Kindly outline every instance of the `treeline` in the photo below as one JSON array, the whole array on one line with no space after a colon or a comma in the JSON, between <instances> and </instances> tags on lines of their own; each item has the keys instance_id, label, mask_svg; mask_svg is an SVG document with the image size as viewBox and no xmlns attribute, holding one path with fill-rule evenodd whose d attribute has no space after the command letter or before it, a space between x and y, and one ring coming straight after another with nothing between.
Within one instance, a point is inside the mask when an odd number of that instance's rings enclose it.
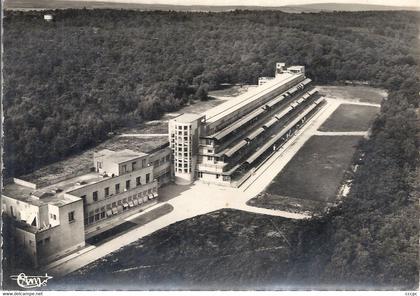
<instances>
[{"instance_id":1,"label":"treeline","mask_svg":"<svg viewBox=\"0 0 420 296\"><path fill-rule=\"evenodd\" d=\"M164 112L175 110L191 100L207 98L207 91L218 87L220 83L256 83L258 76L273 75L274 63L278 61L307 66L308 75L319 83L331 83L344 80L367 80L390 89L413 85L416 72L415 48L418 14L407 12L376 12L297 14L267 11L237 11L226 13L152 12L106 10L57 10L49 12L19 12L5 11L4 28L4 66L5 152L4 159L7 176L16 176L85 149L105 139L109 132L126 125L157 118ZM52 13L55 21L48 23L43 20L43 13Z\"/></svg>"},{"instance_id":2,"label":"treeline","mask_svg":"<svg viewBox=\"0 0 420 296\"><path fill-rule=\"evenodd\" d=\"M6 12L4 41L5 53L4 59L5 155L6 172L9 176L20 174L84 149L107 137L107 133L127 124L159 117L163 112L175 110L190 100L205 99L207 90L217 88L220 83L256 83L257 77L273 75L274 63L278 61L307 66L308 75L318 83L335 83L345 80L369 81L373 85L384 87L390 91L389 99L383 102L381 114L374 124L371 138L361 144L362 163L355 174L351 194L336 208L323 217L302 223L302 229L294 235L290 281L327 287L336 287L416 289L418 284L418 255L419 209L417 204L419 183L416 179L419 145L416 140L420 86L418 36L419 14L407 12L377 12L294 14L265 11L240 11L221 13L144 12L99 10L65 10L52 12L56 21L45 23L42 16L45 12Z\"/></svg>"},{"instance_id":3,"label":"treeline","mask_svg":"<svg viewBox=\"0 0 420 296\"><path fill-rule=\"evenodd\" d=\"M349 196L336 208L323 217L303 223L302 228L295 236L291 278L301 280L310 285L333 288L337 287L351 289L371 289L414 290L418 288L419 280L419 208L418 204L420 183L417 168L419 163L418 154L420 150L420 121L413 101L418 105L420 80L417 75L417 83L409 88L391 92L387 101L383 102L380 115L374 124L371 138L361 144L359 153L364 156L358 169L355 174L353 183Z\"/></svg>"}]
</instances>

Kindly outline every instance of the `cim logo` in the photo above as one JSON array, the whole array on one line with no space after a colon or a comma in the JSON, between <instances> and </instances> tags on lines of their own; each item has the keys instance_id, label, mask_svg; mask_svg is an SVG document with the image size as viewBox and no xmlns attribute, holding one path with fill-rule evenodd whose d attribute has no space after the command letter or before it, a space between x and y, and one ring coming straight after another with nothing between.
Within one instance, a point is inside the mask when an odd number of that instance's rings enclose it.
<instances>
[{"instance_id":1,"label":"cim logo","mask_svg":"<svg viewBox=\"0 0 420 296\"><path fill-rule=\"evenodd\" d=\"M13 275L12 274L11 279L16 281L19 287L26 288L26 289L35 288L39 287L46 286L48 280L54 278L52 277L47 275L47 273L43 276L28 276L24 273L20 273L19 275Z\"/></svg>"}]
</instances>

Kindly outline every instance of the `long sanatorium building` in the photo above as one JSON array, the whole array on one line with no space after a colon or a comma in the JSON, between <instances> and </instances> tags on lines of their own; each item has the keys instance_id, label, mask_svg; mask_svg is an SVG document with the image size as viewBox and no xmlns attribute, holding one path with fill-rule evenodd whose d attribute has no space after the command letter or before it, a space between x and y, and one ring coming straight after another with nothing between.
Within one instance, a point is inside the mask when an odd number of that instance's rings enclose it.
<instances>
[{"instance_id":1,"label":"long sanatorium building","mask_svg":"<svg viewBox=\"0 0 420 296\"><path fill-rule=\"evenodd\" d=\"M303 66L294 66L286 68L283 63L277 63L275 77L259 79L259 86L200 115L190 114L183 114L169 121L169 143L149 153L136 152L130 149L115 151L105 149L94 153L90 172L51 182L41 183L16 177L5 185L2 192L2 211L9 222L12 240L30 259L35 266L47 264L84 247L85 241L124 222L124 218L141 211L157 203L158 188L164 184L173 181L177 184L190 184L195 180L227 186L238 187L277 149L283 145L319 108L323 102L311 84L311 80L305 77L305 70Z\"/></svg>"},{"instance_id":2,"label":"long sanatorium building","mask_svg":"<svg viewBox=\"0 0 420 296\"><path fill-rule=\"evenodd\" d=\"M202 115L184 114L169 121L169 136L170 146L173 152L175 184L189 184L195 180L229 186L240 186L267 156L279 147L312 116L323 102L315 88L311 86L311 80L305 77L305 70L303 66L293 66L286 69L284 63L277 63L275 78L260 78L258 87L209 110Z\"/></svg>"}]
</instances>

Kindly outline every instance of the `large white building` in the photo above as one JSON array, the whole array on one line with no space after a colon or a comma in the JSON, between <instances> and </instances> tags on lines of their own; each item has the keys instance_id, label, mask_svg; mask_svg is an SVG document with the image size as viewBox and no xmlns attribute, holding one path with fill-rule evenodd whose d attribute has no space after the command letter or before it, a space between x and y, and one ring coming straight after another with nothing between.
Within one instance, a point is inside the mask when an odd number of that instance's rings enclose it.
<instances>
[{"instance_id":1,"label":"large white building","mask_svg":"<svg viewBox=\"0 0 420 296\"><path fill-rule=\"evenodd\" d=\"M305 77L305 68L301 66L293 66L286 68L284 63L277 63L275 77L259 79L259 86L247 92L209 110L202 115L184 114L170 121L169 126L169 140L173 155L175 182L179 184L188 184L195 180L229 186L240 186L269 154L280 146L316 112L323 101L319 96L316 89L311 86L311 80Z\"/></svg>"}]
</instances>

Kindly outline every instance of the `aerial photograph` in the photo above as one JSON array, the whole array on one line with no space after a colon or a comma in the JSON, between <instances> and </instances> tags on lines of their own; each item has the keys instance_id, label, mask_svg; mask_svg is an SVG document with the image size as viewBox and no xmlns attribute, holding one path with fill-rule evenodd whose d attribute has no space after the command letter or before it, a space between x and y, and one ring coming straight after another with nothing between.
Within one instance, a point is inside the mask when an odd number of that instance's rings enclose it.
<instances>
[{"instance_id":1,"label":"aerial photograph","mask_svg":"<svg viewBox=\"0 0 420 296\"><path fill-rule=\"evenodd\" d=\"M416 0L259 0L2 0L1 184L1 290L11 292L108 291L406 291L398 295L415 296L419 289L420 255L420 3Z\"/></svg>"}]
</instances>

